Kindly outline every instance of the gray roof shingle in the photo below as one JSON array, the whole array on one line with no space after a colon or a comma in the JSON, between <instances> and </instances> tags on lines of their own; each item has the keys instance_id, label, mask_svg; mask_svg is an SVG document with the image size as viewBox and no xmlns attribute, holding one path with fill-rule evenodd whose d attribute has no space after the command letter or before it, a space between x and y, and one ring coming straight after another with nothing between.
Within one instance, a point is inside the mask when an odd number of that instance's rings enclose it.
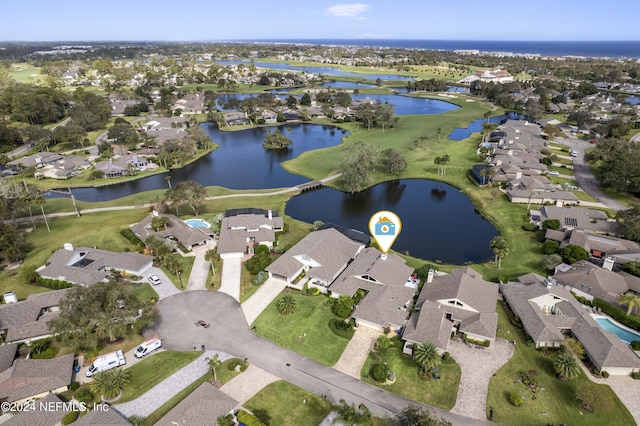
<instances>
[{"instance_id":1,"label":"gray roof shingle","mask_svg":"<svg viewBox=\"0 0 640 426\"><path fill-rule=\"evenodd\" d=\"M227 414L233 410L238 405L238 401L230 397L208 382L205 382L179 403L155 424L158 426L171 426L175 424L186 425L199 425L214 424L217 418Z\"/></svg>"},{"instance_id":2,"label":"gray roof shingle","mask_svg":"<svg viewBox=\"0 0 640 426\"><path fill-rule=\"evenodd\" d=\"M50 359L19 359L15 360L13 366L1 374L0 379L0 399L5 399L10 402L24 399L69 385L72 379L73 370L74 354L70 354Z\"/></svg>"}]
</instances>

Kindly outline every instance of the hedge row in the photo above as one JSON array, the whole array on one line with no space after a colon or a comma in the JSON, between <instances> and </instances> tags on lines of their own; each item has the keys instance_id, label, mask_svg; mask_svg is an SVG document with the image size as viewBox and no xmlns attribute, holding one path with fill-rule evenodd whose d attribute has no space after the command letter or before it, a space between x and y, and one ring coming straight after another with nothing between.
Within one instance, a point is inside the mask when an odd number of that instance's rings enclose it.
<instances>
[{"instance_id":1,"label":"hedge row","mask_svg":"<svg viewBox=\"0 0 640 426\"><path fill-rule=\"evenodd\" d=\"M264 426L264 425L258 418L251 414L245 411L240 411L237 416L238 420L240 423L245 425L246 426Z\"/></svg>"},{"instance_id":2,"label":"hedge row","mask_svg":"<svg viewBox=\"0 0 640 426\"><path fill-rule=\"evenodd\" d=\"M121 235L125 238L132 244L136 246L139 246L144 247L144 245L143 241L138 238L129 228L125 228L120 231Z\"/></svg>"},{"instance_id":3,"label":"hedge row","mask_svg":"<svg viewBox=\"0 0 640 426\"><path fill-rule=\"evenodd\" d=\"M49 279L38 276L36 279L36 285L44 287L51 289L64 289L69 288L74 285L63 280L57 280Z\"/></svg>"}]
</instances>

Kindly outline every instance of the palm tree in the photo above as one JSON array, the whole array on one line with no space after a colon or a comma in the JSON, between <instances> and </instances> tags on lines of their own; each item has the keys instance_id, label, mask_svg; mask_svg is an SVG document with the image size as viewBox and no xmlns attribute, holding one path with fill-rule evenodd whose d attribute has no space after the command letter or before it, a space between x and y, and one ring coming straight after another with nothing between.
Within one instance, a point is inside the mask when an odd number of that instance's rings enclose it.
<instances>
[{"instance_id":1,"label":"palm tree","mask_svg":"<svg viewBox=\"0 0 640 426\"><path fill-rule=\"evenodd\" d=\"M213 249L207 250L205 253L204 259L211 264L212 273L215 277L215 270L214 261L217 260L217 249L215 248Z\"/></svg>"},{"instance_id":2,"label":"palm tree","mask_svg":"<svg viewBox=\"0 0 640 426\"><path fill-rule=\"evenodd\" d=\"M413 347L413 357L417 364L421 367L426 369L430 369L439 365L441 360L441 357L434 344L430 342L426 342L424 343Z\"/></svg>"},{"instance_id":3,"label":"palm tree","mask_svg":"<svg viewBox=\"0 0 640 426\"><path fill-rule=\"evenodd\" d=\"M113 370L101 371L95 375L90 387L93 392L100 393L107 399L111 399L117 396L125 385L130 384L130 374L127 370L117 369L111 369Z\"/></svg>"},{"instance_id":4,"label":"palm tree","mask_svg":"<svg viewBox=\"0 0 640 426\"><path fill-rule=\"evenodd\" d=\"M509 251L508 245L505 239L501 236L497 236L492 239L490 243L490 247L493 252L495 256L495 260L499 269L501 266L501 259L507 255Z\"/></svg>"},{"instance_id":5,"label":"palm tree","mask_svg":"<svg viewBox=\"0 0 640 426\"><path fill-rule=\"evenodd\" d=\"M559 377L564 380L570 380L578 376L580 371L580 368L576 359L571 355L565 354L557 357L553 364L554 370Z\"/></svg>"},{"instance_id":6,"label":"palm tree","mask_svg":"<svg viewBox=\"0 0 640 426\"><path fill-rule=\"evenodd\" d=\"M285 294L277 301L276 305L279 313L283 315L287 315L292 314L296 311L298 307L297 300L293 298L292 294Z\"/></svg>"},{"instance_id":7,"label":"palm tree","mask_svg":"<svg viewBox=\"0 0 640 426\"><path fill-rule=\"evenodd\" d=\"M207 358L205 359L207 362L212 372L214 380L214 383L217 382L217 372L216 368L220 366L221 362L217 353L211 358Z\"/></svg>"},{"instance_id":8,"label":"palm tree","mask_svg":"<svg viewBox=\"0 0 640 426\"><path fill-rule=\"evenodd\" d=\"M640 296L636 293L630 291L618 297L618 302L622 305L628 305L627 315L629 315L633 312L637 313L640 306Z\"/></svg>"}]
</instances>

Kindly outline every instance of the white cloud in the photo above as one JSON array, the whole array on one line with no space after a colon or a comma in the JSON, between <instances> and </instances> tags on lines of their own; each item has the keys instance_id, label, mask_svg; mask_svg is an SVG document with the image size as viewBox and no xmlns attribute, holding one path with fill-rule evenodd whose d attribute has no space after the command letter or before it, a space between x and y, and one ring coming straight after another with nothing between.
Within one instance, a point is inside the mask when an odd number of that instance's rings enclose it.
<instances>
[{"instance_id":1,"label":"white cloud","mask_svg":"<svg viewBox=\"0 0 640 426\"><path fill-rule=\"evenodd\" d=\"M330 7L325 10L325 13L337 17L343 17L354 18L358 17L368 9L368 5L361 3L341 3Z\"/></svg>"}]
</instances>

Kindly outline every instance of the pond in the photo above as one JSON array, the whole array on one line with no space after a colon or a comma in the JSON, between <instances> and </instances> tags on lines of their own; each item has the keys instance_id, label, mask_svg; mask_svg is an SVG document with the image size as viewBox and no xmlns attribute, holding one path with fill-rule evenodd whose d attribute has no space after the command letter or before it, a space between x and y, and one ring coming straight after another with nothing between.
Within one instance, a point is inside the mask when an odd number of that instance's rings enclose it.
<instances>
[{"instance_id":1,"label":"pond","mask_svg":"<svg viewBox=\"0 0 640 426\"><path fill-rule=\"evenodd\" d=\"M447 263L460 264L467 262L481 262L491 259L493 254L489 247L490 240L499 234L492 224L485 220L477 211L469 198L453 186L429 180L417 179L409 179L389 182L376 185L360 193L354 194L345 193L331 188L324 188L303 193L291 199L286 205L286 214L303 221L310 223L318 220L360 230L368 234L368 222L371 215L380 210L391 210L400 216L404 227L392 249L403 253L407 252L414 257Z\"/></svg>"},{"instance_id":2,"label":"pond","mask_svg":"<svg viewBox=\"0 0 640 426\"><path fill-rule=\"evenodd\" d=\"M248 65L252 64L259 68L266 68L280 70L288 70L298 72L305 72L320 75L331 75L357 77L364 79L375 80L379 78L383 80L413 80L413 78L409 76L381 73L377 73L373 74L369 73L358 73L342 71L340 68L328 66L298 66L284 63L262 62L253 62L245 60L220 60L216 61L222 66L243 64Z\"/></svg>"},{"instance_id":3,"label":"pond","mask_svg":"<svg viewBox=\"0 0 640 426\"><path fill-rule=\"evenodd\" d=\"M205 123L201 125L214 142L220 146L216 150L193 163L179 169L129 182L94 188L77 188L72 191L77 199L85 201L106 201L139 192L157 189L169 189L165 177L170 174L172 186L184 180L194 180L205 186L215 185L235 189L253 189L291 187L310 180L304 177L288 173L281 167L280 163L298 156L305 151L320 149L337 145L348 133L332 126L309 124L297 124L277 126L280 131L294 142L286 150L267 150L261 147L267 131L274 131L275 127L262 127L230 132L222 132L213 123Z\"/></svg>"},{"instance_id":4,"label":"pond","mask_svg":"<svg viewBox=\"0 0 640 426\"><path fill-rule=\"evenodd\" d=\"M359 83L355 82L337 81L331 82L326 82L320 85L320 87L330 89L328 88L341 89L357 89L374 88L378 87L376 85Z\"/></svg>"},{"instance_id":5,"label":"pond","mask_svg":"<svg viewBox=\"0 0 640 426\"><path fill-rule=\"evenodd\" d=\"M458 141L468 138L473 133L481 132L483 123L487 121L484 117L473 121L465 128L456 128L449 134L448 139ZM515 113L510 113L502 115L490 117L488 121L492 123L501 123L509 119L518 120L527 119L526 116Z\"/></svg>"},{"instance_id":6,"label":"pond","mask_svg":"<svg viewBox=\"0 0 640 426\"><path fill-rule=\"evenodd\" d=\"M636 96L632 96L625 98L625 100L633 105L635 105L640 104L640 97Z\"/></svg>"}]
</instances>

